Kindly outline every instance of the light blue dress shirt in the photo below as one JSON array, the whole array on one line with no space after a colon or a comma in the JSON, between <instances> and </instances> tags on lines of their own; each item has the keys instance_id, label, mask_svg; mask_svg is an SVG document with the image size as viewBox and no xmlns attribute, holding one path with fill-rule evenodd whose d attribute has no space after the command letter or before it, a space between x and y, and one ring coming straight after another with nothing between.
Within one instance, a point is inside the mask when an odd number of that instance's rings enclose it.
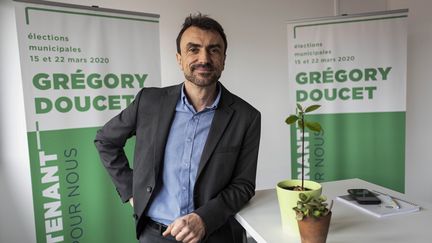
<instances>
[{"instance_id":1,"label":"light blue dress shirt","mask_svg":"<svg viewBox=\"0 0 432 243\"><path fill-rule=\"evenodd\" d=\"M161 183L161 187L155 192L156 194L147 212L147 216L153 220L167 225L179 217L190 213L194 211L193 192L197 173L203 149L207 139L210 128L221 94L221 88L219 84L218 88L219 92L213 104L200 112L196 112L194 108L189 102L184 92L184 85L181 90L181 95L176 105L176 112L170 131L165 149L163 169Z\"/></svg>"}]
</instances>

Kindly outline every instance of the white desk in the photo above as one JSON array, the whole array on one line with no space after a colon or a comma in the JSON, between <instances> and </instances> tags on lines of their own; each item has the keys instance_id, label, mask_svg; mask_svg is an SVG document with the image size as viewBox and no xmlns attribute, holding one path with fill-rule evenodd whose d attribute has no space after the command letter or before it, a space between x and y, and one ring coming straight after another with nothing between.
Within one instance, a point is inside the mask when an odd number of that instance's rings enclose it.
<instances>
[{"instance_id":1,"label":"white desk","mask_svg":"<svg viewBox=\"0 0 432 243\"><path fill-rule=\"evenodd\" d=\"M347 189L352 188L365 188L382 192L388 193L393 196L418 204L422 207L422 211L404 215L399 215L382 218L377 218L355 209L334 199L333 211L327 243L363 243L367 242L374 243L388 242L397 243L425 243L432 242L432 204L413 200L400 193L385 188L359 179L351 179L338 181L322 183L323 187L323 194L327 196L329 201L337 196L343 195L347 194ZM295 243L300 242L299 237L282 231L279 209L276 193L274 189L257 191L255 197L234 217L258 243ZM432 190L429 188L421 188L425 190Z\"/></svg>"}]
</instances>

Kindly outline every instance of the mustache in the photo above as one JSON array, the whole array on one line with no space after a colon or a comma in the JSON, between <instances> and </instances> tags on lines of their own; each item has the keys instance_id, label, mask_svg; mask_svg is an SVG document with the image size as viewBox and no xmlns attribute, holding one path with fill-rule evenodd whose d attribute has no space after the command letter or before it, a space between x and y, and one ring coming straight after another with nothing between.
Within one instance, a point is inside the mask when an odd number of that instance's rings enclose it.
<instances>
[{"instance_id":1,"label":"mustache","mask_svg":"<svg viewBox=\"0 0 432 243\"><path fill-rule=\"evenodd\" d=\"M203 68L209 70L213 70L213 65L210 63L201 63L199 64L195 64L191 65L191 71L193 71L197 68Z\"/></svg>"}]
</instances>

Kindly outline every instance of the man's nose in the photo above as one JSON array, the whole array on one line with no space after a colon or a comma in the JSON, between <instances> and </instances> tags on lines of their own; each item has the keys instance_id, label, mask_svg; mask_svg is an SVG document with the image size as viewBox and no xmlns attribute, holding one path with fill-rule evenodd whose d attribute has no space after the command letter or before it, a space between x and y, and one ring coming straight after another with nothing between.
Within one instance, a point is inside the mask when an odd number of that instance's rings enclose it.
<instances>
[{"instance_id":1,"label":"man's nose","mask_svg":"<svg viewBox=\"0 0 432 243\"><path fill-rule=\"evenodd\" d=\"M210 61L210 55L208 51L207 50L203 50L199 52L199 57L198 55L199 60L197 60L201 63L209 63Z\"/></svg>"}]
</instances>

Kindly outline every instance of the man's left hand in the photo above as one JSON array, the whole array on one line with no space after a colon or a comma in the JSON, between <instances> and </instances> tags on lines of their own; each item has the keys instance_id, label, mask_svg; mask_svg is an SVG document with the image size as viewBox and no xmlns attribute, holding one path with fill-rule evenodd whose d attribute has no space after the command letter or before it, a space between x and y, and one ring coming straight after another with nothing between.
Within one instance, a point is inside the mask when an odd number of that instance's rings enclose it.
<instances>
[{"instance_id":1,"label":"man's left hand","mask_svg":"<svg viewBox=\"0 0 432 243\"><path fill-rule=\"evenodd\" d=\"M163 233L164 237L171 235L178 241L182 241L184 243L197 243L204 237L205 233L205 226L203 221L199 215L195 213L192 213L179 218L178 218L172 223L168 227Z\"/></svg>"}]
</instances>

